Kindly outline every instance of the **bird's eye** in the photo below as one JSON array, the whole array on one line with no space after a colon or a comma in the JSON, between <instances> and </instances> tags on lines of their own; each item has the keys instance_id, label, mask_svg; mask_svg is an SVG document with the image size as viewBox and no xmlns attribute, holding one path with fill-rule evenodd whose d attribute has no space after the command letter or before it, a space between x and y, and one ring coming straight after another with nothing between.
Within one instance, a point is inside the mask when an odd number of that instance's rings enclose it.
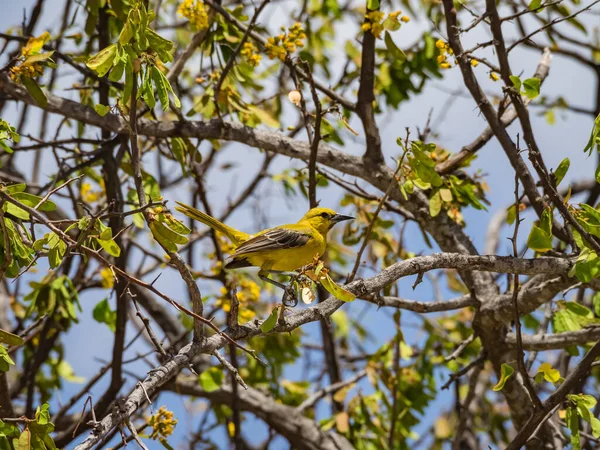
<instances>
[{"instance_id":1,"label":"bird's eye","mask_svg":"<svg viewBox=\"0 0 600 450\"><path fill-rule=\"evenodd\" d=\"M323 217L325 219L329 219L330 217L330 215L328 213L324 212L322 214L321 212L321 217Z\"/></svg>"}]
</instances>

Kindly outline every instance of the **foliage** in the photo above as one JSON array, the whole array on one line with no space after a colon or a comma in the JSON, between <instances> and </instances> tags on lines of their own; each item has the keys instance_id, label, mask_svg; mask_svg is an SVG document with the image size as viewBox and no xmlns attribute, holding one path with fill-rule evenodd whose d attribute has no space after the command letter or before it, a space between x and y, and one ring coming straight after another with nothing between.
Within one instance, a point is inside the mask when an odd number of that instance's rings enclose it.
<instances>
[{"instance_id":1,"label":"foliage","mask_svg":"<svg viewBox=\"0 0 600 450\"><path fill-rule=\"evenodd\" d=\"M365 449L430 447L516 447L526 419L537 420L532 391L546 404L557 391L562 396L544 420L552 420L576 450L600 437L600 420L594 415L600 374L589 357L600 334L600 206L598 200L600 169L593 154L600 149L600 106L571 103L579 70L570 69L566 82L562 60L569 57L580 67L599 67L600 37L590 24L595 5L574 1L491 2L469 5L449 0L387 3L378 0L235 3L195 0L89 0L62 4L56 27L45 8L27 11L23 25L4 31L0 73L0 243L0 413L12 412L0 425L0 450L69 448L85 441L114 447L134 429L147 446L206 448L275 446L286 438L290 445ZM174 200L185 202L249 234L301 215L316 203L356 217L329 230L327 251L291 274L268 274L287 290L263 282L254 269L223 270L236 248L227 229L210 230L171 211ZM97 423L112 413L112 429L93 428L90 400ZM537 437L548 447L557 439L536 423ZM270 430L267 443L254 442L263 424ZM94 364L90 379L79 376L82 364ZM299 251L296 241L273 244ZM563 57L551 61L541 47ZM555 143L547 139L562 134L565 139ZM484 248L498 255L477 256ZM49 408L62 405L51 419Z\"/></svg>"}]
</instances>

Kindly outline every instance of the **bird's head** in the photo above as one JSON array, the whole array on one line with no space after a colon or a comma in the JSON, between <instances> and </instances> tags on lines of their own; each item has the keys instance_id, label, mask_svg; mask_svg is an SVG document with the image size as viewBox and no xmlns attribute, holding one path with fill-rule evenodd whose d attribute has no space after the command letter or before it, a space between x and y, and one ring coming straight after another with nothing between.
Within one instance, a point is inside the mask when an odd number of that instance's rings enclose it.
<instances>
[{"instance_id":1,"label":"bird's head","mask_svg":"<svg viewBox=\"0 0 600 450\"><path fill-rule=\"evenodd\" d=\"M355 218L351 216L343 215L337 213L331 209L318 207L320 208L311 208L301 220L309 222L311 226L317 229L320 233L325 234L337 223Z\"/></svg>"}]
</instances>

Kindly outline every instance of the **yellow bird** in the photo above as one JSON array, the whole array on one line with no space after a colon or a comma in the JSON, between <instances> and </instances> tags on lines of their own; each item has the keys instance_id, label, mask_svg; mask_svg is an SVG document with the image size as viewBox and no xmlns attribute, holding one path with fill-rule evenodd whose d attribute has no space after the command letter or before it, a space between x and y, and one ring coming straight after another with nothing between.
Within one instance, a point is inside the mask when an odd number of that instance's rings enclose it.
<instances>
[{"instance_id":1,"label":"yellow bird","mask_svg":"<svg viewBox=\"0 0 600 450\"><path fill-rule=\"evenodd\" d=\"M260 268L259 274L260 278L287 291L288 287L267 277L267 272L284 273L296 270L312 262L316 255L321 256L326 248L328 231L338 222L354 219L354 217L338 214L329 208L311 208L296 224L287 224L264 230L254 235L247 234L224 224L209 215L181 202L175 202L179 205L174 208L195 220L199 221L220 232L229 238L236 248L229 262L225 265L225 269L234 269L255 266Z\"/></svg>"}]
</instances>

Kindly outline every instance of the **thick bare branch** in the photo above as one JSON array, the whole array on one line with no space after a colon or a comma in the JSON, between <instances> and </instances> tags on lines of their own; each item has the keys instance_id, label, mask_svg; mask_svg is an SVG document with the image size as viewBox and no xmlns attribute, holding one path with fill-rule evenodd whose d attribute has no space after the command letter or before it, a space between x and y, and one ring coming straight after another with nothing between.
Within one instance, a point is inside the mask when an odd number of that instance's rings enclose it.
<instances>
[{"instance_id":1,"label":"thick bare branch","mask_svg":"<svg viewBox=\"0 0 600 450\"><path fill-rule=\"evenodd\" d=\"M346 438L336 433L330 432L324 432L314 420L307 418L295 408L280 403L253 388L247 390L239 391L238 398L240 407L244 410L251 412L262 419L293 444L293 447L303 450L353 450L354 448ZM202 390L195 378L181 376L173 383L166 387L180 394L204 398L216 403L231 405L232 390L230 385L224 386L220 389L209 393Z\"/></svg>"}]
</instances>

